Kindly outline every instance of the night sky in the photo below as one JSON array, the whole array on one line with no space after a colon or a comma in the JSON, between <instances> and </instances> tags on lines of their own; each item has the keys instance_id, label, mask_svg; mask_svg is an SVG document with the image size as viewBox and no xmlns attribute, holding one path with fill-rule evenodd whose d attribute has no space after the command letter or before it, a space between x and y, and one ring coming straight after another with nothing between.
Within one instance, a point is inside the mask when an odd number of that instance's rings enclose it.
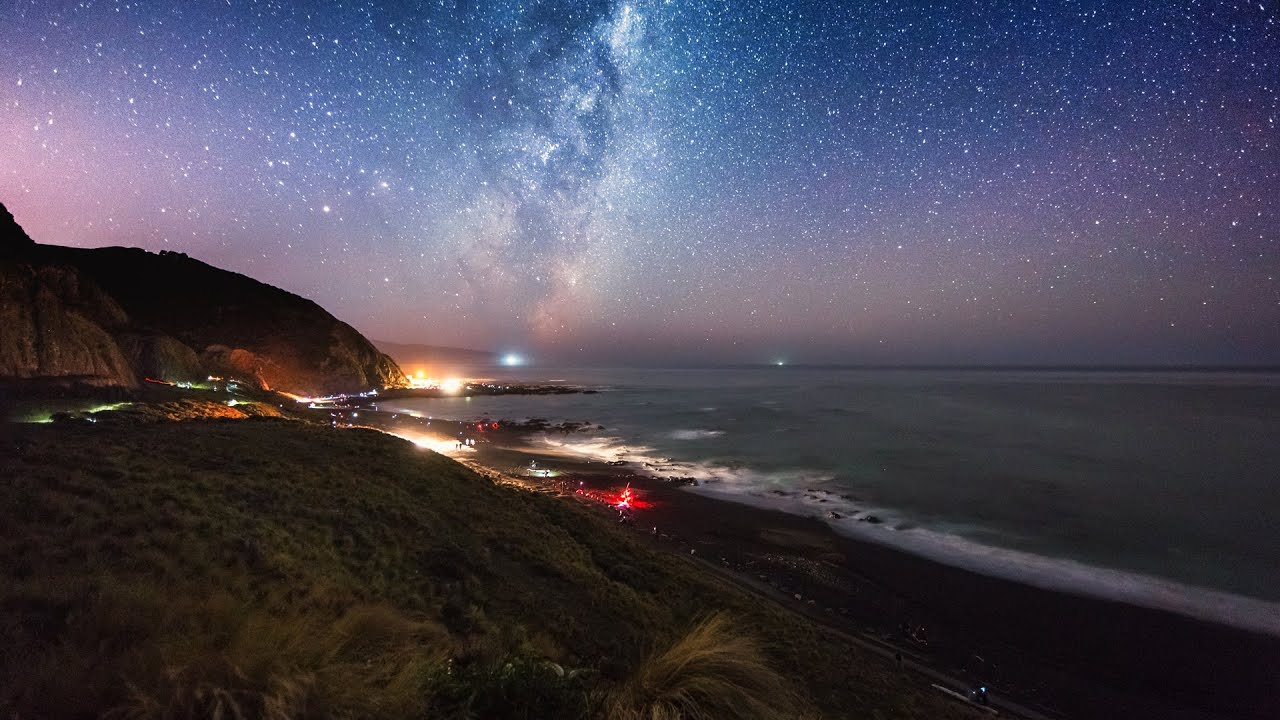
<instances>
[{"instance_id":1,"label":"night sky","mask_svg":"<svg viewBox=\"0 0 1280 720\"><path fill-rule=\"evenodd\" d=\"M84 246L127 245L179 251L309 297L372 338L522 352L538 362L1162 363L1280 363L1280 23L1274 3L1150 2L803 3L746 1L315 3L198 0L155 2L7 2L0 25L0 197L37 242Z\"/></svg>"}]
</instances>

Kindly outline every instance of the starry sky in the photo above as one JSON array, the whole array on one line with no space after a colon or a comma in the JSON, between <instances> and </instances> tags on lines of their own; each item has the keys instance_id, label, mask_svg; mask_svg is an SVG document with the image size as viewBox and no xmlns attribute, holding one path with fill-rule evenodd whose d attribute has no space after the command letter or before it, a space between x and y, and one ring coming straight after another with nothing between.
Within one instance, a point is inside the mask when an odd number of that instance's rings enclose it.
<instances>
[{"instance_id":1,"label":"starry sky","mask_svg":"<svg viewBox=\"0 0 1280 720\"><path fill-rule=\"evenodd\" d=\"M170 2L14 0L0 23L0 198L38 242L82 246L129 245L178 251L309 297L374 339L520 352L541 363L837 362L860 363L1280 363L1280 22L1274 2L1080 1L822 3L755 0L523 0L408 2L193 0Z\"/></svg>"}]
</instances>

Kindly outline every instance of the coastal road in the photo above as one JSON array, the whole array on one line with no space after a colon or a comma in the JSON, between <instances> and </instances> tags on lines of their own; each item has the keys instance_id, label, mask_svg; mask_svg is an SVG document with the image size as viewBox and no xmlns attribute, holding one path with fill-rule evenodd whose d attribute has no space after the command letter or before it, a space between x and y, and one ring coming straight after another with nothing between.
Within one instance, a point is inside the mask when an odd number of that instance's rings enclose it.
<instances>
[{"instance_id":1,"label":"coastal road","mask_svg":"<svg viewBox=\"0 0 1280 720\"><path fill-rule=\"evenodd\" d=\"M1062 720L1062 716L1045 714L998 694L988 693L988 706L968 701L967 694L972 683L931 666L924 659L905 648L899 647L868 633L850 632L832 625L831 620L809 606L796 606L789 597L760 581L719 565L708 559L671 552L674 556L713 572L741 589L803 616L819 625L832 635L894 662L901 656L901 667L920 676L940 692L972 708L1024 720Z\"/></svg>"}]
</instances>

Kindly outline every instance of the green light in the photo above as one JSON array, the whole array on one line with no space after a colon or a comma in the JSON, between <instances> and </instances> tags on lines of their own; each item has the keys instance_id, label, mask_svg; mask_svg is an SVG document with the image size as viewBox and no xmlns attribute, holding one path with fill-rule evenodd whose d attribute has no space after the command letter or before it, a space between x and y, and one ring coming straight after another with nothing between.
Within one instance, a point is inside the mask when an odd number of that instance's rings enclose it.
<instances>
[{"instance_id":1,"label":"green light","mask_svg":"<svg viewBox=\"0 0 1280 720\"><path fill-rule=\"evenodd\" d=\"M132 404L127 402L118 403L95 406L81 411L87 414L117 410Z\"/></svg>"}]
</instances>

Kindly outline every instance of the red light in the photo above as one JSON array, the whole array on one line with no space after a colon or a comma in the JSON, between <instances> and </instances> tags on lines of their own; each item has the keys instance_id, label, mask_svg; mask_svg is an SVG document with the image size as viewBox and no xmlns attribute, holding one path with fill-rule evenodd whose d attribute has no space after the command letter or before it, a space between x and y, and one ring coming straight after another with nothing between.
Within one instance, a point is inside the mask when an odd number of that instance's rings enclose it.
<instances>
[{"instance_id":1,"label":"red light","mask_svg":"<svg viewBox=\"0 0 1280 720\"><path fill-rule=\"evenodd\" d=\"M641 509L650 507L650 504L635 497L634 492L628 483L614 504L617 507L621 509Z\"/></svg>"}]
</instances>

